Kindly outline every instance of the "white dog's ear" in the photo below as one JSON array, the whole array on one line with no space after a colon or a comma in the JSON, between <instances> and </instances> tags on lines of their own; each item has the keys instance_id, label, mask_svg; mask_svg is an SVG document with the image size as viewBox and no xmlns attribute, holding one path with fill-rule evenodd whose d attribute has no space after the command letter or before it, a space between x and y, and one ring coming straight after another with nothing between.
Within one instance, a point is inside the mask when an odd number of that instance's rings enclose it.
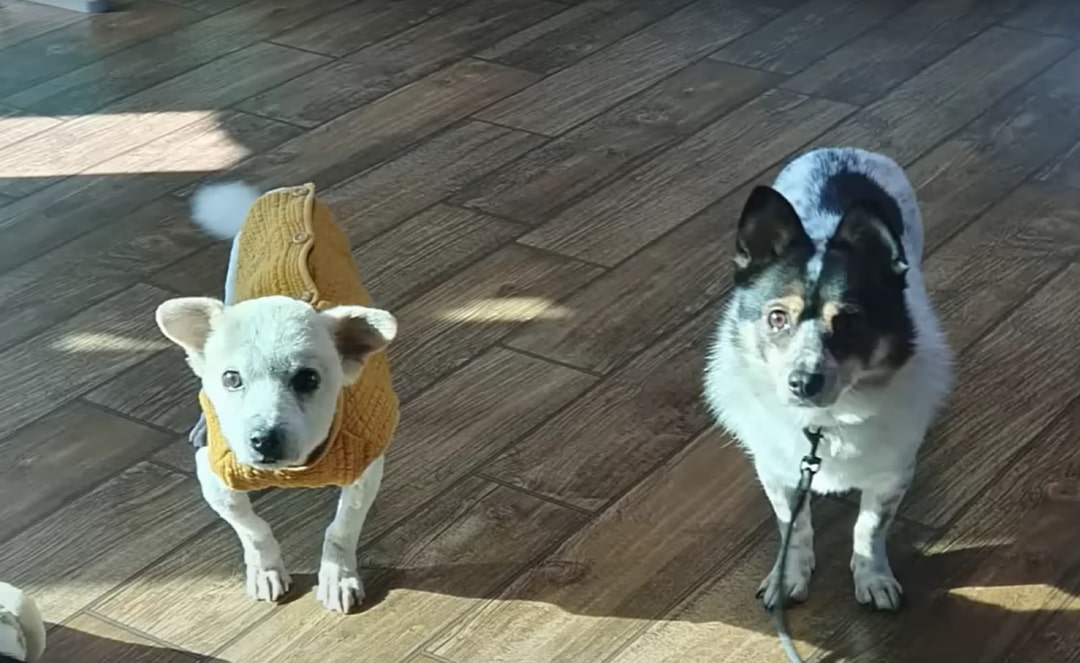
<instances>
[{"instance_id":1,"label":"white dog's ear","mask_svg":"<svg viewBox=\"0 0 1080 663\"><path fill-rule=\"evenodd\" d=\"M325 311L321 315L327 320L338 351L342 359L346 379L350 384L359 377L364 361L369 355L382 349L394 339L397 333L397 320L388 311L360 306L338 306Z\"/></svg>"},{"instance_id":2,"label":"white dog's ear","mask_svg":"<svg viewBox=\"0 0 1080 663\"><path fill-rule=\"evenodd\" d=\"M201 374L203 350L211 328L211 322L225 307L221 301L211 298L199 297L172 298L160 305L156 312L156 321L162 333L186 351L190 365L197 375Z\"/></svg>"}]
</instances>

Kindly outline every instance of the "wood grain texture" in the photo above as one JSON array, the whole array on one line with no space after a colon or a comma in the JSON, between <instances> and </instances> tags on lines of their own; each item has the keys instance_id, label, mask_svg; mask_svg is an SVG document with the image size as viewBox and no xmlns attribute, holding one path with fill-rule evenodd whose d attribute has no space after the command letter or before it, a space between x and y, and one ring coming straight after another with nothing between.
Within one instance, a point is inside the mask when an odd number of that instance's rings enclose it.
<instances>
[{"instance_id":1,"label":"wood grain texture","mask_svg":"<svg viewBox=\"0 0 1080 663\"><path fill-rule=\"evenodd\" d=\"M941 525L951 521L969 499L982 492L994 476L1080 393L1070 376L1079 368L1080 356L1069 328L1080 319L1080 300L1074 296L1080 286L1080 264L1073 263L1015 310L1006 320L964 354L957 375L958 387L948 412L927 444L905 511L908 516L930 525ZM1076 223L1058 228L1076 247ZM1059 395L1052 400L1037 397L1050 389ZM999 379L1004 367L1015 381ZM988 411L984 403L995 403ZM1043 240L1049 245L1053 237Z\"/></svg>"},{"instance_id":2,"label":"wood grain texture","mask_svg":"<svg viewBox=\"0 0 1080 663\"><path fill-rule=\"evenodd\" d=\"M177 131L165 135L93 167L94 173L66 179L28 196L0 210L0 269L7 269L40 255L82 234L120 218L163 194L202 178L207 172L199 169L230 163L252 152L261 152L297 135L299 130L291 126L233 111L224 111L203 117Z\"/></svg>"},{"instance_id":3,"label":"wood grain texture","mask_svg":"<svg viewBox=\"0 0 1080 663\"><path fill-rule=\"evenodd\" d=\"M1038 288L1072 261L1080 251L1080 193L1026 183L979 218L978 222L970 226L934 253L923 267L931 296L951 343L956 351L965 349L997 324L1017 303L1028 300Z\"/></svg>"},{"instance_id":4,"label":"wood grain texture","mask_svg":"<svg viewBox=\"0 0 1080 663\"><path fill-rule=\"evenodd\" d=\"M196 473L194 451L185 432L184 435L174 438L150 458L153 462L162 464L168 469L194 477Z\"/></svg>"},{"instance_id":5,"label":"wood grain texture","mask_svg":"<svg viewBox=\"0 0 1080 663\"><path fill-rule=\"evenodd\" d=\"M1067 111L1073 110L1080 101L1080 96L1074 84L1075 77L1080 74L1080 54L1074 53L1031 83L1028 87L1033 89L1033 104L1039 102L1059 112L1063 120L1060 127L1052 134L1058 138L1058 148L1062 141L1072 143L1077 137L1068 130L1072 127L1065 122L1076 122ZM1080 152L1077 143L1059 155L1039 173L1038 179L1062 184L1080 189Z\"/></svg>"},{"instance_id":6,"label":"wood grain texture","mask_svg":"<svg viewBox=\"0 0 1080 663\"><path fill-rule=\"evenodd\" d=\"M1003 99L978 118L912 164L908 171L909 178L917 190L925 227L927 252L932 250L1007 194L1025 179L1029 178L1065 149L1064 145L1080 137L1080 97L1073 82L1080 73L1080 56L1074 53Z\"/></svg>"},{"instance_id":7,"label":"wood grain texture","mask_svg":"<svg viewBox=\"0 0 1080 663\"><path fill-rule=\"evenodd\" d=\"M439 203L355 249L353 256L363 275L365 285L378 305L394 309L420 295L469 265L499 248L525 232L525 226L472 211Z\"/></svg>"},{"instance_id":8,"label":"wood grain texture","mask_svg":"<svg viewBox=\"0 0 1080 663\"><path fill-rule=\"evenodd\" d=\"M617 174L636 161L689 136L758 94L777 81L778 77L748 69L702 60L688 67L508 165L479 180L453 198L462 205L535 225L543 222L560 209Z\"/></svg>"},{"instance_id":9,"label":"wood grain texture","mask_svg":"<svg viewBox=\"0 0 1080 663\"><path fill-rule=\"evenodd\" d=\"M405 659L433 634L476 607L537 558L544 551L564 539L586 520L582 515L523 494L469 477L447 492L423 512L363 553L363 565L377 567L368 586L371 603L360 618L343 619L328 613L312 600L300 600L284 608L220 652L223 659L236 663L258 663L316 659L330 663L355 661L355 653L335 644L341 642L363 642L364 656L373 661L399 661Z\"/></svg>"},{"instance_id":10,"label":"wood grain texture","mask_svg":"<svg viewBox=\"0 0 1080 663\"><path fill-rule=\"evenodd\" d=\"M15 224L0 231L4 244L0 250L0 266L6 261L22 263L0 276L0 348L9 346L91 304L101 300L210 243L211 239L192 224L186 202L163 194L200 176L198 172L132 178L125 174L107 174L68 179L18 202L6 211ZM199 122L103 164L104 169L138 164L152 170L162 163L182 163L189 158L229 159L246 149L235 144L233 136L245 138L249 146L270 147L295 134L291 128L260 118L230 114L218 120ZM219 279L214 292L222 287ZM53 293L42 298L41 292Z\"/></svg>"},{"instance_id":11,"label":"wood grain texture","mask_svg":"<svg viewBox=\"0 0 1080 663\"><path fill-rule=\"evenodd\" d=\"M767 173L755 178L754 183L741 187L569 297L563 304L575 313L569 320L538 320L525 326L506 341L509 346L600 373L607 373L660 340L721 296L731 284L736 222L753 184L771 182L779 168L774 167Z\"/></svg>"},{"instance_id":12,"label":"wood grain texture","mask_svg":"<svg viewBox=\"0 0 1080 663\"><path fill-rule=\"evenodd\" d=\"M58 76L78 68L96 63L106 56L153 37L171 32L200 18L200 14L165 3L152 0L142 0L126 11L96 14L0 50L0 98L7 97L37 82Z\"/></svg>"},{"instance_id":13,"label":"wood grain texture","mask_svg":"<svg viewBox=\"0 0 1080 663\"><path fill-rule=\"evenodd\" d=\"M231 177L245 180L267 189L282 186L284 182L296 182L299 173L306 173L302 178L326 187L346 179L406 150L410 146L535 81L537 75L496 64L467 59L444 69L375 102L355 109L264 154L249 159L230 172Z\"/></svg>"},{"instance_id":14,"label":"wood grain texture","mask_svg":"<svg viewBox=\"0 0 1080 663\"><path fill-rule=\"evenodd\" d=\"M617 264L746 181L849 115L855 109L848 105L773 89L628 173L600 191L581 200L525 236L520 242L608 266Z\"/></svg>"},{"instance_id":15,"label":"wood grain texture","mask_svg":"<svg viewBox=\"0 0 1080 663\"><path fill-rule=\"evenodd\" d=\"M677 597L694 586L709 568L738 549L746 534L763 522L768 512L753 474L740 451L708 434L656 472L597 519L588 524L554 552L527 571L493 601L443 632L427 650L452 660L491 661L604 660L648 620L656 617Z\"/></svg>"},{"instance_id":16,"label":"wood grain texture","mask_svg":"<svg viewBox=\"0 0 1080 663\"><path fill-rule=\"evenodd\" d=\"M567 66L648 25L688 4L691 0L674 0L670 2L658 3L647 0L588 0L507 38L476 54L480 57L538 72L551 73Z\"/></svg>"},{"instance_id":17,"label":"wood grain texture","mask_svg":"<svg viewBox=\"0 0 1080 663\"><path fill-rule=\"evenodd\" d=\"M713 336L718 310L714 306L642 354L530 435L482 468L487 475L593 512L601 510L678 451L711 423L700 400L700 371Z\"/></svg>"},{"instance_id":18,"label":"wood grain texture","mask_svg":"<svg viewBox=\"0 0 1080 663\"><path fill-rule=\"evenodd\" d=\"M40 113L87 113L208 64L219 58L254 46L254 53L270 53L285 52L256 42L302 20L343 4L348 0L319 0L297 3L286 0L264 0L245 4L178 29L162 30L160 36L22 90L10 96L11 104ZM277 67L268 64L268 69L241 74L206 85L200 92L213 91L214 87L234 82L242 84L247 77L274 77ZM182 107L157 106L160 111L225 107L212 105L199 105L202 98L181 98ZM304 59L314 63L318 57L307 53ZM300 59L302 54L292 51L292 58ZM277 79L280 83L292 76ZM248 93L261 92L263 88Z\"/></svg>"},{"instance_id":19,"label":"wood grain texture","mask_svg":"<svg viewBox=\"0 0 1080 663\"><path fill-rule=\"evenodd\" d=\"M200 413L197 396L201 383L192 372L179 348L170 348L133 367L84 396L87 400L132 417L178 433L187 433L198 418Z\"/></svg>"},{"instance_id":20,"label":"wood grain texture","mask_svg":"<svg viewBox=\"0 0 1080 663\"><path fill-rule=\"evenodd\" d=\"M766 25L729 44L710 57L719 60L789 75L794 74L865 31L892 16L908 3L904 0L889 0L867 3L856 0L811 0L774 19Z\"/></svg>"},{"instance_id":21,"label":"wood grain texture","mask_svg":"<svg viewBox=\"0 0 1080 663\"><path fill-rule=\"evenodd\" d=\"M196 481L169 473L159 467L143 463L135 465L104 485L44 519L14 538L0 544L0 559L4 559L5 579L33 596L47 622L55 622L66 619L129 579L153 561L193 535L214 517L213 512L202 506Z\"/></svg>"},{"instance_id":22,"label":"wood grain texture","mask_svg":"<svg viewBox=\"0 0 1080 663\"><path fill-rule=\"evenodd\" d=\"M1076 143L1050 165L1039 175L1039 179L1057 183L1074 188L1080 189L1080 143Z\"/></svg>"},{"instance_id":23,"label":"wood grain texture","mask_svg":"<svg viewBox=\"0 0 1080 663\"><path fill-rule=\"evenodd\" d=\"M65 118L34 115L27 115L22 111L6 106L0 106L0 150L12 145L16 144L25 139L45 131L63 122Z\"/></svg>"},{"instance_id":24,"label":"wood grain texture","mask_svg":"<svg viewBox=\"0 0 1080 663\"><path fill-rule=\"evenodd\" d=\"M272 42L334 57L341 57L392 36L397 33L467 3L469 0L400 0L392 3L381 0L362 0L347 5L306 22L273 37Z\"/></svg>"},{"instance_id":25,"label":"wood grain texture","mask_svg":"<svg viewBox=\"0 0 1080 663\"><path fill-rule=\"evenodd\" d=\"M170 3L209 15L220 13L239 5L249 2L251 0L168 0Z\"/></svg>"},{"instance_id":26,"label":"wood grain texture","mask_svg":"<svg viewBox=\"0 0 1080 663\"><path fill-rule=\"evenodd\" d=\"M1011 12L1022 3L1018 0L921 0L886 20L810 65L781 85L786 89L862 105L875 101L899 84L916 74ZM793 60L795 66L801 69L809 59L800 64ZM790 58L785 51L781 58ZM768 57L765 52L758 57Z\"/></svg>"},{"instance_id":27,"label":"wood grain texture","mask_svg":"<svg viewBox=\"0 0 1080 663\"><path fill-rule=\"evenodd\" d=\"M99 164L199 122L212 121L218 114L211 109L229 105L280 81L285 80L316 65L321 57L272 45L255 45L110 105L97 114L84 116L65 122L0 151L0 192L23 196L66 177L102 168ZM202 170L222 168L232 164L227 162L210 168L173 164L171 169Z\"/></svg>"},{"instance_id":28,"label":"wood grain texture","mask_svg":"<svg viewBox=\"0 0 1080 663\"><path fill-rule=\"evenodd\" d=\"M192 511L209 515L210 526L168 555L162 556L136 578L95 606L95 613L201 655L208 655L276 611L274 604L253 601L245 592L242 551L235 532L202 503L188 508ZM337 491L313 489L274 491L254 501L256 510L271 526L282 547L284 562L294 579L293 597L303 601L313 601L314 597L306 596L314 582L310 574L317 573L323 531L334 511ZM190 497L201 502L197 483L187 478Z\"/></svg>"},{"instance_id":29,"label":"wood grain texture","mask_svg":"<svg viewBox=\"0 0 1080 663\"><path fill-rule=\"evenodd\" d=\"M652 85L763 22L763 11L725 0L699 0L670 16L592 55L480 113L478 117L500 124L548 135L557 135Z\"/></svg>"},{"instance_id":30,"label":"wood grain texture","mask_svg":"<svg viewBox=\"0 0 1080 663\"><path fill-rule=\"evenodd\" d=\"M771 517L752 536L738 556L720 562L694 592L684 598L630 642L626 648L610 659L614 663L707 663L741 663L749 661L764 663L783 663L788 660L779 646L771 614L763 610L756 594L760 582L774 565L780 537ZM808 602L787 611L788 628L803 659L810 661L847 661L829 646L834 635L853 622L881 627L895 620L895 616L871 613L854 601L849 566L852 523L858 509L835 501L818 499L813 504L814 533L817 562ZM915 546L929 540L932 532L900 522L894 526L889 552L896 568L917 554ZM910 581L909 575L901 572L901 582Z\"/></svg>"},{"instance_id":31,"label":"wood grain texture","mask_svg":"<svg viewBox=\"0 0 1080 663\"><path fill-rule=\"evenodd\" d=\"M456 193L468 183L509 162L542 143L544 139L534 135L480 122L470 121L430 139L402 156L328 189L323 196L354 246L396 226L415 214Z\"/></svg>"},{"instance_id":32,"label":"wood grain texture","mask_svg":"<svg viewBox=\"0 0 1080 663\"><path fill-rule=\"evenodd\" d=\"M405 406L400 427L387 457L387 463L395 467L392 477L388 476L380 493L378 511L365 528L364 541L387 529L395 522L417 510L490 457L506 448L593 385L595 379L571 369L560 367L507 350L495 348L483 354Z\"/></svg>"},{"instance_id":33,"label":"wood grain texture","mask_svg":"<svg viewBox=\"0 0 1080 663\"><path fill-rule=\"evenodd\" d=\"M919 555L905 561L902 573L909 581L907 596L911 617L897 622L873 625L852 616L828 645L849 660L868 663L886 658L903 663L924 661L933 656L961 663L988 661L1075 661L1076 649L1065 646L1067 639L1044 643L1041 648L1022 647L1025 657L1017 659L1015 646L1025 644L1037 624L1046 622L1057 611L1060 626L1078 623L1075 612L1066 612L1080 587L1076 573L1080 559L1075 543L1075 520L1080 514L1080 503L1076 498L1080 468L1080 453L1075 442L1080 432L1080 408L1065 411L1048 429L1038 435L938 539L920 547ZM1065 637L1075 642L1075 633Z\"/></svg>"},{"instance_id":34,"label":"wood grain texture","mask_svg":"<svg viewBox=\"0 0 1080 663\"><path fill-rule=\"evenodd\" d=\"M1075 598L1076 591L1072 590L1073 598L1062 605L1054 612L1044 611L1041 617L1026 635L1016 640L1006 655L1001 660L1005 663L1017 663L1034 660L1058 660L1068 663L1076 663L1080 658L1080 618L1077 613L1080 609L1080 599ZM1066 581L1068 587L1074 588L1080 585L1074 577Z\"/></svg>"},{"instance_id":35,"label":"wood grain texture","mask_svg":"<svg viewBox=\"0 0 1080 663\"><path fill-rule=\"evenodd\" d=\"M140 274L153 270L156 259L178 258L206 244L186 219L186 211L182 205L174 203L152 205L126 217L111 227L85 235L76 242L0 275L0 339L0 347L6 349L92 305L100 302L135 283ZM47 297L42 296L43 292L55 293Z\"/></svg>"},{"instance_id":36,"label":"wood grain texture","mask_svg":"<svg viewBox=\"0 0 1080 663\"><path fill-rule=\"evenodd\" d=\"M7 541L18 531L42 520L77 496L153 453L170 439L157 431L74 401L65 405L0 441L0 504L4 504L4 517L0 523L0 541Z\"/></svg>"},{"instance_id":37,"label":"wood grain texture","mask_svg":"<svg viewBox=\"0 0 1080 663\"><path fill-rule=\"evenodd\" d=\"M1031 33L992 27L928 67L817 140L814 145L850 145L887 153L904 166L983 112L995 102L1067 54L1073 48L1070 43L1058 38L1038 36Z\"/></svg>"},{"instance_id":38,"label":"wood grain texture","mask_svg":"<svg viewBox=\"0 0 1080 663\"><path fill-rule=\"evenodd\" d=\"M82 663L114 663L120 661L135 663L195 663L205 660L193 654L156 644L151 640L89 614L81 614L65 624L50 630L47 649L41 663L68 663L76 660ZM210 659L211 663L219 659Z\"/></svg>"},{"instance_id":39,"label":"wood grain texture","mask_svg":"<svg viewBox=\"0 0 1080 663\"><path fill-rule=\"evenodd\" d=\"M1024 8L1005 23L1008 25L1039 32L1073 38L1080 36L1080 8L1070 2L1059 0L1035 0L1025 4Z\"/></svg>"},{"instance_id":40,"label":"wood grain texture","mask_svg":"<svg viewBox=\"0 0 1080 663\"><path fill-rule=\"evenodd\" d=\"M258 96L242 104L240 108L307 127L317 126L433 72L504 36L557 12L563 6L542 0L475 0L381 42L371 45L350 56Z\"/></svg>"},{"instance_id":41,"label":"wood grain texture","mask_svg":"<svg viewBox=\"0 0 1080 663\"><path fill-rule=\"evenodd\" d=\"M72 12L31 2L12 0L5 3L2 9L4 19L0 24L0 50L5 49L38 36L80 21L83 18Z\"/></svg>"},{"instance_id":42,"label":"wood grain texture","mask_svg":"<svg viewBox=\"0 0 1080 663\"><path fill-rule=\"evenodd\" d=\"M396 313L403 335L390 348L395 387L401 397L408 399L453 370L463 365L525 323L542 316L559 316L567 314L558 302L571 292L597 276L600 270L573 260L540 253L526 247L507 246L431 290Z\"/></svg>"},{"instance_id":43,"label":"wood grain texture","mask_svg":"<svg viewBox=\"0 0 1080 663\"><path fill-rule=\"evenodd\" d=\"M230 244L225 241L218 241L158 271L147 280L151 284L179 295L196 296L208 296L219 298L224 297L224 287L230 248Z\"/></svg>"},{"instance_id":44,"label":"wood grain texture","mask_svg":"<svg viewBox=\"0 0 1080 663\"><path fill-rule=\"evenodd\" d=\"M153 312L169 295L161 290L139 284L74 315L63 322L0 353L0 369L7 377L0 389L0 436L13 431L86 391L102 383L167 346L156 329Z\"/></svg>"}]
</instances>

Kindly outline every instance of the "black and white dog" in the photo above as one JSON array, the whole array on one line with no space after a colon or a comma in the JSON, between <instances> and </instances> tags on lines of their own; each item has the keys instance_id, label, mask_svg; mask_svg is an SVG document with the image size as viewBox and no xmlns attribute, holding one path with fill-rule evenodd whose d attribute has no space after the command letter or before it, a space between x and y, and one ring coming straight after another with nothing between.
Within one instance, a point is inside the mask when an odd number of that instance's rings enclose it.
<instances>
[{"instance_id":1,"label":"black and white dog","mask_svg":"<svg viewBox=\"0 0 1080 663\"><path fill-rule=\"evenodd\" d=\"M903 594L886 555L886 534L912 477L918 448L951 386L951 356L927 296L921 271L923 228L914 190L900 166L886 156L852 148L830 148L808 152L784 167L772 187L757 186L746 203L738 225L734 289L721 320L705 374L705 397L718 422L748 451L783 532L792 518L801 460L810 446L803 431L821 429L820 468L812 488L821 494L860 489L861 505L855 526L851 567L857 601L883 610L897 609ZM815 561L809 502L794 524L784 577L785 595L794 600L806 599ZM771 608L779 597L775 567L760 587L764 604Z\"/></svg>"}]
</instances>

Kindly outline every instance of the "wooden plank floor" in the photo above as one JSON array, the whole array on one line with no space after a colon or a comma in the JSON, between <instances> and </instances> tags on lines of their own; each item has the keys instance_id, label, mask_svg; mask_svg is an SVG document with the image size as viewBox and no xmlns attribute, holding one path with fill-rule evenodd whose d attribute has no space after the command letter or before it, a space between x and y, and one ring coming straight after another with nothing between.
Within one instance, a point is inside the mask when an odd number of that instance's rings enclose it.
<instances>
[{"instance_id":1,"label":"wooden plank floor","mask_svg":"<svg viewBox=\"0 0 1080 663\"><path fill-rule=\"evenodd\" d=\"M728 282L735 218L750 186L771 177L788 157L812 146L850 144L888 152L908 168L927 218L927 280L958 357L958 390L928 443L891 546L909 603L898 615L875 615L855 605L847 568L852 502L822 499L816 511L819 566L809 602L789 614L803 656L817 662L1080 662L1080 9L1064 0L139 0L128 11L92 16L7 0L0 7L0 375L0 578L31 590L51 625L48 662L136 662L749 663L783 661L771 624L753 595L775 552L775 527L748 463L710 423L698 396L702 359ZM360 551L369 598L361 614L325 614L310 592L334 495L329 491L276 492L257 500L278 534L297 584L292 600L276 607L245 598L236 536L201 501L185 434L196 413L195 380L152 323L154 306L169 296L220 292L227 248L200 235L186 218L186 198L196 184L227 172L267 187L316 181L345 224L375 298L398 314L404 334L391 351L404 417Z\"/></svg>"}]
</instances>

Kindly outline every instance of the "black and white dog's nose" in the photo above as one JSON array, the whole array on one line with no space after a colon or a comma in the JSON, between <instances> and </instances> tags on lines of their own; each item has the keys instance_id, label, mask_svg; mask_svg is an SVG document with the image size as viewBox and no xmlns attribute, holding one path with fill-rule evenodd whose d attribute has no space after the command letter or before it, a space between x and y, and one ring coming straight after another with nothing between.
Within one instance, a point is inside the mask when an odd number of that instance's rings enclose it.
<instances>
[{"instance_id":1,"label":"black and white dog's nose","mask_svg":"<svg viewBox=\"0 0 1080 663\"><path fill-rule=\"evenodd\" d=\"M809 399L819 395L823 388L825 383L825 378L824 374L805 371L794 371L789 377L788 385L792 393L799 398Z\"/></svg>"},{"instance_id":2,"label":"black and white dog's nose","mask_svg":"<svg viewBox=\"0 0 1080 663\"><path fill-rule=\"evenodd\" d=\"M250 440L252 448L257 454L261 455L263 460L267 462L273 462L281 459L283 450L283 436L280 430L275 427L259 433L252 436Z\"/></svg>"}]
</instances>

